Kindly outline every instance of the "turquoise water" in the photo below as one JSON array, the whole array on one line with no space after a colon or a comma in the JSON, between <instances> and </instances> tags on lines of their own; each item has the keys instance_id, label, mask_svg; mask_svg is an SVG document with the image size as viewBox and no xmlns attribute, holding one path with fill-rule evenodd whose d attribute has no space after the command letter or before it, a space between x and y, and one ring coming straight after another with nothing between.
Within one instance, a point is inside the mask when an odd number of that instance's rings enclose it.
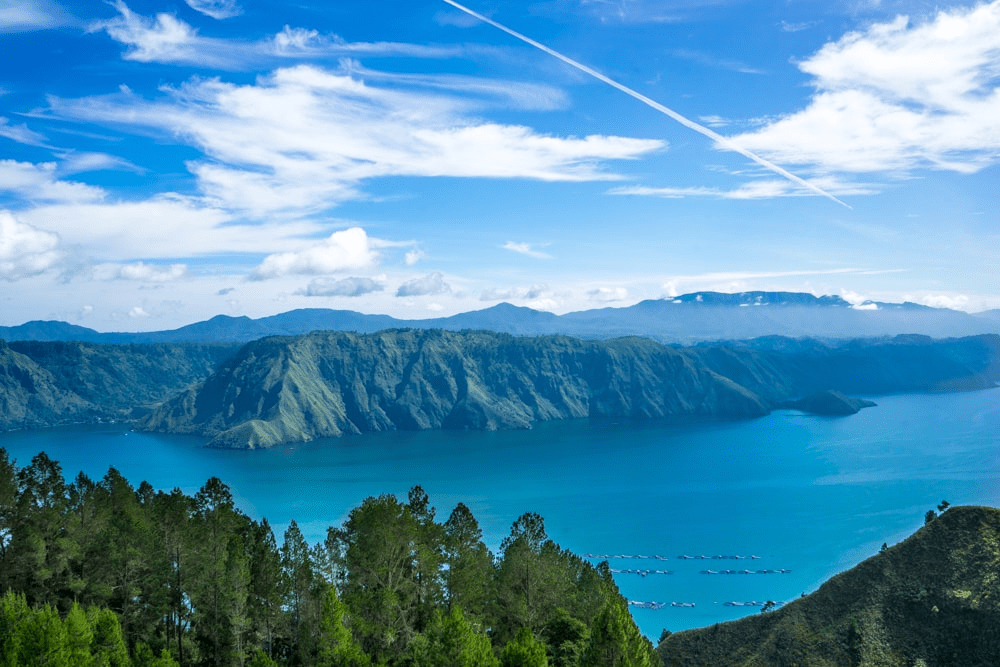
<instances>
[{"instance_id":1,"label":"turquoise water","mask_svg":"<svg viewBox=\"0 0 1000 667\"><path fill-rule=\"evenodd\" d=\"M622 593L631 600L696 603L694 607L632 610L643 631L655 640L662 627L674 631L754 614L755 608L724 606L727 601L789 600L814 589L824 580L907 536L922 524L924 513L941 501L1000 506L1000 389L979 392L876 397L879 406L845 418L822 418L785 410L753 421L679 424L609 420L540 424L530 431L391 433L343 438L256 452L209 450L196 438L128 433L121 426L83 427L0 434L0 444L23 466L42 449L61 463L70 480L81 470L98 479L112 464L136 485L144 478L157 488L195 492L210 475L229 483L241 508L254 518L268 517L279 537L291 518L297 520L310 541L318 541L366 496L389 492L403 496L414 483L424 486L443 521L457 502L466 502L480 522L488 545L495 550L515 519L526 510L542 514L550 537L579 554L664 555L668 560L613 559L612 569L671 569L671 575L616 574ZM704 575L704 570L787 569L786 574ZM760 555L758 560L679 560L681 555Z\"/></svg>"}]
</instances>

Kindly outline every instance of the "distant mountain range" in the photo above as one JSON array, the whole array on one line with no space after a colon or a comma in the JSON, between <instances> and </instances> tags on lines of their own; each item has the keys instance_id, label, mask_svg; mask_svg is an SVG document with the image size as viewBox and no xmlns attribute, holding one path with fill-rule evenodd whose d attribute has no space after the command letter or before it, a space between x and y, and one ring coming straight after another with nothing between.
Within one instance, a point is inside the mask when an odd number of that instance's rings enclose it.
<instances>
[{"instance_id":1,"label":"distant mountain range","mask_svg":"<svg viewBox=\"0 0 1000 667\"><path fill-rule=\"evenodd\" d=\"M504 303L489 308L437 319L405 320L385 315L371 315L348 310L300 309L257 319L221 315L173 330L138 333L105 333L59 321L33 321L18 326L0 327L0 339L105 343L247 342L271 335L298 335L320 330L368 333L396 328L459 330L486 330L519 335L565 334L583 338L601 339L632 335L649 337L662 342L688 343L706 340L736 340L775 335L794 337L850 338L918 334L936 337L955 337L1000 332L1000 309L976 314L909 303L898 304L874 302L853 306L839 297L783 292L748 292L733 294L698 292L673 298L643 301L629 307L586 310L559 315Z\"/></svg>"}]
</instances>

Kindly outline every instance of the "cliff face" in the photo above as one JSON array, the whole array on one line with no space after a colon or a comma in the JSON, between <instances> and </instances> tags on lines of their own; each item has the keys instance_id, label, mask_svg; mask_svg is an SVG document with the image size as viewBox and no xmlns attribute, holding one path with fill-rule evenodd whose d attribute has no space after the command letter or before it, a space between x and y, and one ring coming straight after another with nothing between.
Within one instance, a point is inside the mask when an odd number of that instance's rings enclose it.
<instances>
[{"instance_id":1,"label":"cliff face","mask_svg":"<svg viewBox=\"0 0 1000 667\"><path fill-rule=\"evenodd\" d=\"M702 629L682 632L667 637L657 649L667 667L731 665L808 665L821 666L880 665L896 667L1000 664L1000 596L996 581L1000 566L1000 510L978 507L950 508L908 539L827 582L817 592L770 612Z\"/></svg>"},{"instance_id":2,"label":"cliff face","mask_svg":"<svg viewBox=\"0 0 1000 667\"><path fill-rule=\"evenodd\" d=\"M589 342L564 337L518 338L495 333L403 330L366 335L326 332L295 338L269 338L248 344L205 383L160 406L142 423L142 428L207 435L215 446L254 447L355 433L400 429L484 429L526 428L536 421L594 416L637 416L697 415L741 418L765 415L771 406L751 391L705 367L695 356L641 339Z\"/></svg>"}]
</instances>

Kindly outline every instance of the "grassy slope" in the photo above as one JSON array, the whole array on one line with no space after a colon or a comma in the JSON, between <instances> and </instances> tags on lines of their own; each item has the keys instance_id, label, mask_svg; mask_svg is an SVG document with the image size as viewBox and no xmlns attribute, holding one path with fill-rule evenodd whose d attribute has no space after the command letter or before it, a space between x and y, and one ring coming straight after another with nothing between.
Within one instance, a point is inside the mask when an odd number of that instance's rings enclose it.
<instances>
[{"instance_id":1,"label":"grassy slope","mask_svg":"<svg viewBox=\"0 0 1000 667\"><path fill-rule=\"evenodd\" d=\"M762 665L817 666L875 665L893 667L1000 664L1000 509L961 506L947 511L905 541L831 579L816 592L772 612L706 628L673 634L657 647L667 666Z\"/></svg>"}]
</instances>

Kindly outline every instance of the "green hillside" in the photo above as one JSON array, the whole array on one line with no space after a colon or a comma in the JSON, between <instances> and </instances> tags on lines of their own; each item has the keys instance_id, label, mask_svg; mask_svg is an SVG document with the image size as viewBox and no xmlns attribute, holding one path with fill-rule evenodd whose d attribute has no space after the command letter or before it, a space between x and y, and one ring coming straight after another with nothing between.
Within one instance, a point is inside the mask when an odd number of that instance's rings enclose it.
<instances>
[{"instance_id":1,"label":"green hillside","mask_svg":"<svg viewBox=\"0 0 1000 667\"><path fill-rule=\"evenodd\" d=\"M946 510L911 537L826 582L818 591L775 610L733 622L669 635L657 648L667 667L781 665L819 667L871 666L890 667L984 666L1000 664L1000 510L981 507L959 507Z\"/></svg>"}]
</instances>

